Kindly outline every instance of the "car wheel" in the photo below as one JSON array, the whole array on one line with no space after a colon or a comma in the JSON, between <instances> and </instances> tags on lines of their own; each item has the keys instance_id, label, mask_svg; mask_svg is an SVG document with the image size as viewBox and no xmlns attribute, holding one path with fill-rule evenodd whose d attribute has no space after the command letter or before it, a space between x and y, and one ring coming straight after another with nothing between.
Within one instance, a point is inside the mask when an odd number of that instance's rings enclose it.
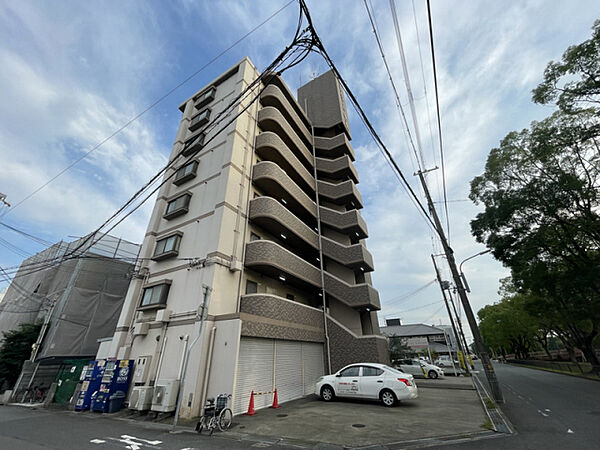
<instances>
[{"instance_id":1,"label":"car wheel","mask_svg":"<svg viewBox=\"0 0 600 450\"><path fill-rule=\"evenodd\" d=\"M431 369L428 373L428 377L432 379L437 379L438 377L438 373L436 371L432 370Z\"/></svg>"},{"instance_id":2,"label":"car wheel","mask_svg":"<svg viewBox=\"0 0 600 450\"><path fill-rule=\"evenodd\" d=\"M390 390L388 389L384 389L380 394L380 399L384 406L391 407L395 405L397 401L395 394Z\"/></svg>"},{"instance_id":3,"label":"car wheel","mask_svg":"<svg viewBox=\"0 0 600 450\"><path fill-rule=\"evenodd\" d=\"M333 389L329 386L327 385L322 387L321 392L321 397L324 401L328 402L333 400L335 396Z\"/></svg>"}]
</instances>

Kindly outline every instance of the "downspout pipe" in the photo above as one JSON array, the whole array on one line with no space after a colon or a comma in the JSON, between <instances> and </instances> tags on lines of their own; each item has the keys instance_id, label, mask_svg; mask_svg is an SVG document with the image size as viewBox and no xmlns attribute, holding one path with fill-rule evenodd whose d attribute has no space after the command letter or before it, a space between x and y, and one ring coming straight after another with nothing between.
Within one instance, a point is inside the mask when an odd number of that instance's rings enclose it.
<instances>
[{"instance_id":1,"label":"downspout pipe","mask_svg":"<svg viewBox=\"0 0 600 450\"><path fill-rule=\"evenodd\" d=\"M189 346L185 356L185 362L183 368L183 372L181 377L175 413L171 431L175 431L181 406L182 396L183 398L184 383L191 352L196 343L200 340L203 330L203 326L207 315L210 295L212 288L206 285L203 285L204 297L200 315L200 325L198 334Z\"/></svg>"}]
</instances>

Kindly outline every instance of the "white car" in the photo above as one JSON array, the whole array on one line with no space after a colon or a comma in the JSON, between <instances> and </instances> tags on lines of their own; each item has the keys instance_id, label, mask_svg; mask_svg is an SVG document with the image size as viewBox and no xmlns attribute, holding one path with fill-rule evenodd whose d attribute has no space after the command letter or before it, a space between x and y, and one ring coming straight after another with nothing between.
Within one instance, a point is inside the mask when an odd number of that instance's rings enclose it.
<instances>
[{"instance_id":1,"label":"white car","mask_svg":"<svg viewBox=\"0 0 600 450\"><path fill-rule=\"evenodd\" d=\"M386 406L394 406L398 400L418 399L418 390L413 376L382 364L374 363L355 363L345 367L335 374L320 377L316 384L315 394L319 396L325 401L332 401L336 396L361 399L379 399Z\"/></svg>"},{"instance_id":2,"label":"white car","mask_svg":"<svg viewBox=\"0 0 600 450\"><path fill-rule=\"evenodd\" d=\"M408 359L406 360L401 360L400 365L396 367L403 372L412 374L416 377L423 377L427 376L427 378L436 379L444 376L444 370L438 366L427 363L426 361L414 359Z\"/></svg>"}]
</instances>

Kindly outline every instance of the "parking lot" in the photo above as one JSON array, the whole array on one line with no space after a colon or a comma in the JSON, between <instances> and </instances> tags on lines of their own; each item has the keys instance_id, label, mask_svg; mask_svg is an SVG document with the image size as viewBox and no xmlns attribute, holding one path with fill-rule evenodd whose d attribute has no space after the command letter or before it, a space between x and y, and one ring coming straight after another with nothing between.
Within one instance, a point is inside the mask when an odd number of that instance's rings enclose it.
<instances>
[{"instance_id":1,"label":"parking lot","mask_svg":"<svg viewBox=\"0 0 600 450\"><path fill-rule=\"evenodd\" d=\"M488 431L485 427L487 416L469 378L451 380L419 380L419 399L402 402L395 407L387 408L376 402L338 399L328 404L313 396L282 404L279 409L260 409L255 416L236 416L229 434L259 436L310 443L326 443L346 447L358 447L370 445L386 445L422 439L457 436L462 437L477 434L483 434Z\"/></svg>"}]
</instances>

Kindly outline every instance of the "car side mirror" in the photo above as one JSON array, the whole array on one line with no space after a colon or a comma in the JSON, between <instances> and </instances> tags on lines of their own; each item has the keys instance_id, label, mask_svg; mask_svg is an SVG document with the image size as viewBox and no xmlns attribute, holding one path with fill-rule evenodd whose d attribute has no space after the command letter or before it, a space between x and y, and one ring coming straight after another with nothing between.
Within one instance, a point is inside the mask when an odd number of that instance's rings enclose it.
<instances>
[{"instance_id":1,"label":"car side mirror","mask_svg":"<svg viewBox=\"0 0 600 450\"><path fill-rule=\"evenodd\" d=\"M339 373L334 376L338 377L341 377L341 374Z\"/></svg>"}]
</instances>

